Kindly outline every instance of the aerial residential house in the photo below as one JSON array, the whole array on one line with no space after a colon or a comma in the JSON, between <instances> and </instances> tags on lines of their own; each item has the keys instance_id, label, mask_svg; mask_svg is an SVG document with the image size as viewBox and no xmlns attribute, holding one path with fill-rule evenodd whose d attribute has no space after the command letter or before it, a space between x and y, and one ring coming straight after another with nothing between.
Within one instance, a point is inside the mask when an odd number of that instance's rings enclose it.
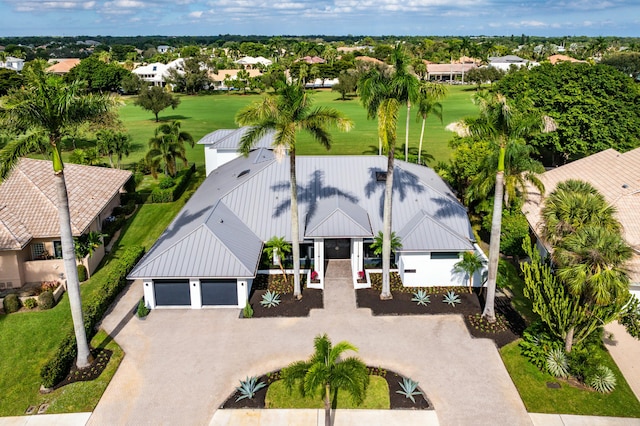
<instances>
[{"instance_id":1,"label":"aerial residential house","mask_svg":"<svg viewBox=\"0 0 640 426\"><path fill-rule=\"evenodd\" d=\"M255 68L258 64L266 67L272 65L272 61L268 59L261 56L257 57L246 56L234 62L238 64L245 66L249 68Z\"/></svg>"},{"instance_id":2,"label":"aerial residential house","mask_svg":"<svg viewBox=\"0 0 640 426\"><path fill-rule=\"evenodd\" d=\"M640 298L640 148L624 153L620 153L613 149L606 150L545 172L539 176L545 188L545 194L551 193L560 182L572 179L578 179L591 183L617 211L616 216L623 228L623 237L633 250L633 257L626 267L628 271L631 285L630 291ZM528 193L528 197L522 209L526 216L531 228L538 238L538 248L545 253L549 253L553 249L540 237L541 221L541 211L544 206L544 199L537 189L530 187Z\"/></svg>"},{"instance_id":3,"label":"aerial residential house","mask_svg":"<svg viewBox=\"0 0 640 426\"><path fill-rule=\"evenodd\" d=\"M217 72L209 71L209 78L212 82L214 88L218 90L228 90L234 87L233 84L227 85L229 81L234 82L232 81L237 80L237 76L238 72L243 70L237 69L225 69L221 70L217 70ZM245 70L249 73L249 77L252 78L262 75L262 70L254 68L250 68Z\"/></svg>"},{"instance_id":4,"label":"aerial residential house","mask_svg":"<svg viewBox=\"0 0 640 426\"><path fill-rule=\"evenodd\" d=\"M59 75L64 75L68 73L71 69L80 63L80 59L76 58L61 58L57 59L50 59L47 63L52 64L47 68L47 72L53 73Z\"/></svg>"},{"instance_id":5,"label":"aerial residential house","mask_svg":"<svg viewBox=\"0 0 640 426\"><path fill-rule=\"evenodd\" d=\"M208 176L156 243L130 273L129 278L142 280L146 303L151 307L185 307L197 309L205 307L244 307L259 269L264 243L276 235L291 242L289 158L261 145L246 157L238 157L221 165L209 172ZM382 226L382 208L387 160L385 156L296 156L300 229L301 269L306 274L316 271L319 283L309 283L307 287L323 289L324 283L325 259L350 259L354 289L370 285L358 283L359 272L380 260L371 253L370 245ZM393 229L401 239L403 247L395 254L398 271L405 286L434 286L467 285L467 278L452 271L464 251L478 251L466 211L450 189L431 168L396 160L394 176ZM214 142L215 131L204 146L223 146L225 138L237 139L241 134L236 131L219 131L220 142ZM474 285L481 286L480 274L476 274Z\"/></svg>"},{"instance_id":6,"label":"aerial residential house","mask_svg":"<svg viewBox=\"0 0 640 426\"><path fill-rule=\"evenodd\" d=\"M19 58L8 56L5 60L4 62L0 62L0 63L3 68L10 69L17 72L21 72L24 66L25 61L21 58Z\"/></svg>"},{"instance_id":7,"label":"aerial residential house","mask_svg":"<svg viewBox=\"0 0 640 426\"><path fill-rule=\"evenodd\" d=\"M173 51L174 49L173 47L166 45L158 45L156 49L158 53L163 54Z\"/></svg>"},{"instance_id":8,"label":"aerial residential house","mask_svg":"<svg viewBox=\"0 0 640 426\"><path fill-rule=\"evenodd\" d=\"M20 287L27 283L35 283L45 281L63 280L64 276L58 214L58 204L51 162L42 160L23 158L5 181L0 184L0 290ZM129 171L72 164L66 164L65 177L68 190L73 236L79 236L92 231L99 232L103 222L120 203L120 195L125 184L132 177ZM104 255L104 247L100 246L91 257L82 260L89 272L93 272Z\"/></svg>"},{"instance_id":9,"label":"aerial residential house","mask_svg":"<svg viewBox=\"0 0 640 426\"><path fill-rule=\"evenodd\" d=\"M579 60L566 55L559 54L550 55L547 59L550 63L554 65L559 62L564 62L581 63L585 63L586 61Z\"/></svg>"},{"instance_id":10,"label":"aerial residential house","mask_svg":"<svg viewBox=\"0 0 640 426\"><path fill-rule=\"evenodd\" d=\"M184 59L180 58L166 64L158 63L153 63L141 66L133 70L132 73L136 74L143 80L154 86L164 87L166 84L166 79L169 75L169 70L174 68L178 70L179 73L183 73L184 65Z\"/></svg>"},{"instance_id":11,"label":"aerial residential house","mask_svg":"<svg viewBox=\"0 0 640 426\"><path fill-rule=\"evenodd\" d=\"M489 66L499 69L503 71L509 71L513 67L519 68L522 67L530 67L539 65L539 63L534 61L530 61L519 57L515 55L508 55L500 57L488 57Z\"/></svg>"}]
</instances>

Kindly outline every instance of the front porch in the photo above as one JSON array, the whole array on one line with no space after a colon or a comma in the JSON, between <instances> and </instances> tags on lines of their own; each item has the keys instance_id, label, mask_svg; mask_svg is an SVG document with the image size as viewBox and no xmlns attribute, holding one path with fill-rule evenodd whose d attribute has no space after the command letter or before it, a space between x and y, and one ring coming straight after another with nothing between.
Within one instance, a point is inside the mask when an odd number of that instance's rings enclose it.
<instances>
[{"instance_id":1,"label":"front porch","mask_svg":"<svg viewBox=\"0 0 640 426\"><path fill-rule=\"evenodd\" d=\"M343 277L350 277L353 283L353 289L370 288L370 283L369 276L365 267L365 260L372 258L366 257L365 242L364 238L315 238L313 244L313 269L309 269L308 276L308 287L313 288L324 289L328 262L331 260L342 260L350 262L340 262L341 264L350 266L350 270L344 267L341 268L341 273Z\"/></svg>"}]
</instances>

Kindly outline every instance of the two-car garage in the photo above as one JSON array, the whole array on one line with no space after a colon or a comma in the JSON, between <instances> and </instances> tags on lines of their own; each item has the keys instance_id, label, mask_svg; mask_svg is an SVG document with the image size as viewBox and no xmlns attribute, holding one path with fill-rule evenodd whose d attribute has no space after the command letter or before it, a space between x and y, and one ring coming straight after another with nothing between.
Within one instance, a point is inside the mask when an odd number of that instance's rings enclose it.
<instances>
[{"instance_id":1,"label":"two-car garage","mask_svg":"<svg viewBox=\"0 0 640 426\"><path fill-rule=\"evenodd\" d=\"M157 279L144 282L145 298L152 307L187 307L198 308L207 307L244 307L250 283L244 280L204 279L197 280L179 279ZM240 306L239 301L243 301Z\"/></svg>"}]
</instances>

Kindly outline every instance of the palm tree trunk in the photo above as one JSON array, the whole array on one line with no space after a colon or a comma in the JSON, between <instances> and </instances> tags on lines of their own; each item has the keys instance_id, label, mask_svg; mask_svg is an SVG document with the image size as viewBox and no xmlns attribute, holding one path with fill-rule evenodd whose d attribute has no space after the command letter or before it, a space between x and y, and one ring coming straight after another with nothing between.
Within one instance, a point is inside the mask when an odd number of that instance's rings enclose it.
<instances>
[{"instance_id":1,"label":"palm tree trunk","mask_svg":"<svg viewBox=\"0 0 640 426\"><path fill-rule=\"evenodd\" d=\"M565 351L566 353L570 353L572 348L575 328L573 327L574 326L570 327L565 338Z\"/></svg>"},{"instance_id":2,"label":"palm tree trunk","mask_svg":"<svg viewBox=\"0 0 640 426\"><path fill-rule=\"evenodd\" d=\"M490 247L488 267L488 272L487 289L485 305L482 316L484 318L491 323L495 322L495 313L494 309L496 285L499 257L501 230L502 208L504 189L504 169L505 147L501 145L500 150L498 169L496 174L495 191L490 241Z\"/></svg>"},{"instance_id":3,"label":"palm tree trunk","mask_svg":"<svg viewBox=\"0 0 640 426\"><path fill-rule=\"evenodd\" d=\"M408 150L409 134L410 118L410 114L411 104L409 100L407 102L407 115L406 119L405 140L405 156L404 160L408 162Z\"/></svg>"},{"instance_id":4,"label":"palm tree trunk","mask_svg":"<svg viewBox=\"0 0 640 426\"><path fill-rule=\"evenodd\" d=\"M325 395L324 399L325 411L325 426L331 426L331 414L330 393L330 388L329 384L325 384Z\"/></svg>"},{"instance_id":5,"label":"palm tree trunk","mask_svg":"<svg viewBox=\"0 0 640 426\"><path fill-rule=\"evenodd\" d=\"M88 344L84 325L79 283L75 258L74 247L70 219L70 215L67 190L64 173L61 169L54 177L58 200L58 208L60 227L62 251L67 281L67 288L76 340L77 344L77 356L76 365L79 369L84 368L89 366L91 362L91 355Z\"/></svg>"},{"instance_id":6,"label":"palm tree trunk","mask_svg":"<svg viewBox=\"0 0 640 426\"><path fill-rule=\"evenodd\" d=\"M425 127L426 119L424 115L423 117L421 129L421 132L419 144L418 159L418 164L421 164L421 155L422 151L423 139Z\"/></svg>"},{"instance_id":7,"label":"palm tree trunk","mask_svg":"<svg viewBox=\"0 0 640 426\"><path fill-rule=\"evenodd\" d=\"M383 232L382 255L382 290L380 296L380 300L388 300L392 299L392 295L390 291L390 267L391 245L392 211L392 194L393 182L394 160L395 144L391 143L389 147L387 173L386 177L383 210Z\"/></svg>"},{"instance_id":8,"label":"palm tree trunk","mask_svg":"<svg viewBox=\"0 0 640 426\"><path fill-rule=\"evenodd\" d=\"M297 191L296 166L295 163L295 148L291 146L290 153L290 174L291 196L291 224L292 246L294 277L294 297L298 300L302 298L300 279L300 269L299 224L298 210Z\"/></svg>"}]
</instances>

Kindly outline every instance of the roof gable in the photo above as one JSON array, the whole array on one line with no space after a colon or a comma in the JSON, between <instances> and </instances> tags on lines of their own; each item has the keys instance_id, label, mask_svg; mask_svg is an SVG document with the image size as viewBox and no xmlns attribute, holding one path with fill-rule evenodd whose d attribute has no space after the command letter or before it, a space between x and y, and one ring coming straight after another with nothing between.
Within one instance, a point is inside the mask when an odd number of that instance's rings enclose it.
<instances>
[{"instance_id":1,"label":"roof gable","mask_svg":"<svg viewBox=\"0 0 640 426\"><path fill-rule=\"evenodd\" d=\"M372 233L371 226L367 212L361 207L352 201L343 196L335 196L328 199L321 200L318 204L317 210L308 213L306 226L305 237L372 237Z\"/></svg>"},{"instance_id":2,"label":"roof gable","mask_svg":"<svg viewBox=\"0 0 640 426\"><path fill-rule=\"evenodd\" d=\"M399 251L452 251L473 250L473 244L469 239L462 236L422 210L421 210L397 233L402 242L402 249Z\"/></svg>"}]
</instances>

